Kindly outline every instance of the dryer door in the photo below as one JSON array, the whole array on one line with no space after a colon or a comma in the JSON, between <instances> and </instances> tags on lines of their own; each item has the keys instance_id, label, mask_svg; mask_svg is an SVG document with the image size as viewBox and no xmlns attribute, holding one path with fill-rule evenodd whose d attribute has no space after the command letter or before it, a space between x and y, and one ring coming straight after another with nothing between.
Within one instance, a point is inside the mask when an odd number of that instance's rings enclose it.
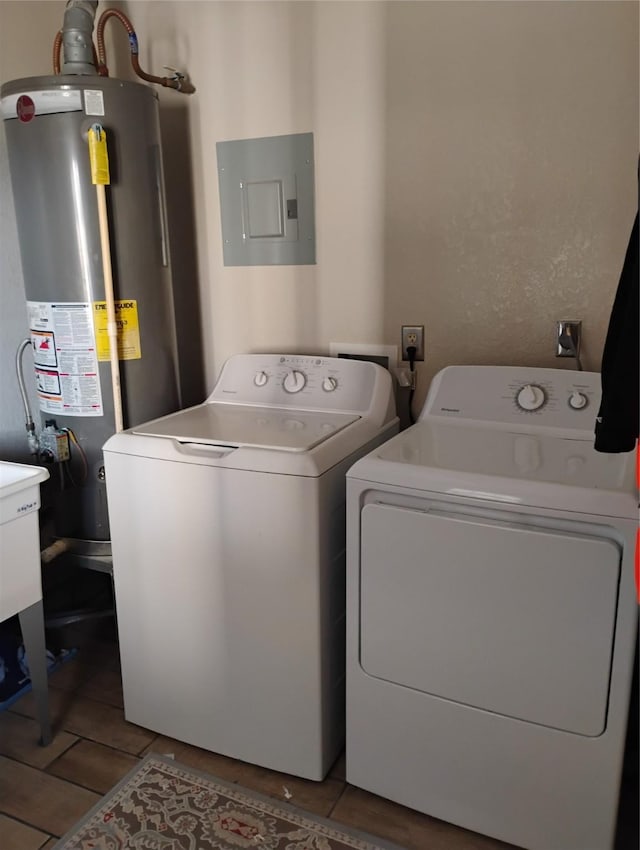
<instances>
[{"instance_id":1,"label":"dryer door","mask_svg":"<svg viewBox=\"0 0 640 850\"><path fill-rule=\"evenodd\" d=\"M522 720L588 736L598 736L605 728L621 554L612 541L538 526L436 510L423 511L375 503L365 505L361 514L361 554L360 663L370 675L442 698Z\"/></svg>"}]
</instances>

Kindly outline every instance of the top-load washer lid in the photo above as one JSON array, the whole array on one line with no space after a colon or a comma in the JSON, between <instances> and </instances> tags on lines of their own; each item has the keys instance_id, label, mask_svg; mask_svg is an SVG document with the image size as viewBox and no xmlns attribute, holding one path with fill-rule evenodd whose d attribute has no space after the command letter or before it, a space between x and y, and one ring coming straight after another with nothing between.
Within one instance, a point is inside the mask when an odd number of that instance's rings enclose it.
<instances>
[{"instance_id":1,"label":"top-load washer lid","mask_svg":"<svg viewBox=\"0 0 640 850\"><path fill-rule=\"evenodd\" d=\"M204 403L160 418L141 423L111 436L103 448L105 455L118 454L145 457L151 459L268 473L317 477L356 453L361 454L363 447L397 431L397 422L391 377L388 371L371 362L296 354L236 354L227 360L211 394Z\"/></svg>"},{"instance_id":2,"label":"top-load washer lid","mask_svg":"<svg viewBox=\"0 0 640 850\"><path fill-rule=\"evenodd\" d=\"M226 361L213 391L205 403L134 427L128 432L135 436L162 437L183 443L283 451L301 454L309 452L356 422L366 426L362 432L376 431L395 420L391 379L387 371L373 363L304 355L238 354ZM342 450L350 451L347 439Z\"/></svg>"},{"instance_id":3,"label":"top-load washer lid","mask_svg":"<svg viewBox=\"0 0 640 850\"><path fill-rule=\"evenodd\" d=\"M151 421L133 429L132 433L146 436L170 438L181 443L198 443L208 445L257 448L296 452L308 451L359 419L359 415L342 413L311 411L210 402Z\"/></svg>"}]
</instances>

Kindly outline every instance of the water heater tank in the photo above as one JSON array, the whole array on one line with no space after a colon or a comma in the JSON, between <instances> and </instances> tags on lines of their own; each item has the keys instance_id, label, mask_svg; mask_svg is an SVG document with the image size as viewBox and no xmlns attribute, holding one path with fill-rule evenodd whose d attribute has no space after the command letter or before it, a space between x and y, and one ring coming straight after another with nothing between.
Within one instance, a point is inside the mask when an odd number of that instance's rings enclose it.
<instances>
[{"instance_id":1,"label":"water heater tank","mask_svg":"<svg viewBox=\"0 0 640 850\"><path fill-rule=\"evenodd\" d=\"M43 420L54 420L58 428L70 428L89 461L83 481L80 467L73 463L75 487L68 479L60 496L56 534L103 541L109 538L102 446L115 427L96 187L92 184L87 131L98 123L106 133L111 180L107 191L109 228L118 328L124 427L130 427L179 408L178 371L157 98L155 91L145 85L99 76L58 76L21 79L6 83L0 88L0 103L6 135L40 408Z\"/></svg>"}]
</instances>

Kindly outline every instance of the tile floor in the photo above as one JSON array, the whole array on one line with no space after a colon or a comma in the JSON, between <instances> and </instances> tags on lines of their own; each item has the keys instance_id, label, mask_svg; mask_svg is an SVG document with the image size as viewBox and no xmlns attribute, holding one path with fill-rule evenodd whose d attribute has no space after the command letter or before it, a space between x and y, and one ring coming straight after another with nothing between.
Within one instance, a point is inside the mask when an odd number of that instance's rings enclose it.
<instances>
[{"instance_id":1,"label":"tile floor","mask_svg":"<svg viewBox=\"0 0 640 850\"><path fill-rule=\"evenodd\" d=\"M510 846L425 816L344 783L344 759L340 758L323 783L306 781L220 756L168 739L126 722L124 718L117 646L112 621L91 621L65 631L65 645L78 647L78 656L50 676L50 697L55 736L50 747L39 747L31 693L23 697L8 711L0 713L0 847L4 850L47 850L147 752L173 753L180 762L283 800L283 785L293 794L292 804L387 839L409 850L506 850ZM627 828L618 843L618 850L636 850L638 843ZM631 792L633 810L638 785Z\"/></svg>"}]
</instances>

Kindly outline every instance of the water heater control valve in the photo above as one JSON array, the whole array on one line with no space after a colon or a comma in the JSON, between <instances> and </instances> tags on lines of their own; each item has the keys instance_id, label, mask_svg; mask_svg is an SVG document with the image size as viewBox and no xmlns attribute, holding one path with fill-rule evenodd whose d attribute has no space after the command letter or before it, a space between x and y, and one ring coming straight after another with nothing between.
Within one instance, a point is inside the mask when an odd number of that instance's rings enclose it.
<instances>
[{"instance_id":1,"label":"water heater control valve","mask_svg":"<svg viewBox=\"0 0 640 850\"><path fill-rule=\"evenodd\" d=\"M40 433L39 442L39 449L42 460L58 463L68 461L70 457L69 439L68 434L65 430L58 429L54 421L49 419Z\"/></svg>"}]
</instances>

